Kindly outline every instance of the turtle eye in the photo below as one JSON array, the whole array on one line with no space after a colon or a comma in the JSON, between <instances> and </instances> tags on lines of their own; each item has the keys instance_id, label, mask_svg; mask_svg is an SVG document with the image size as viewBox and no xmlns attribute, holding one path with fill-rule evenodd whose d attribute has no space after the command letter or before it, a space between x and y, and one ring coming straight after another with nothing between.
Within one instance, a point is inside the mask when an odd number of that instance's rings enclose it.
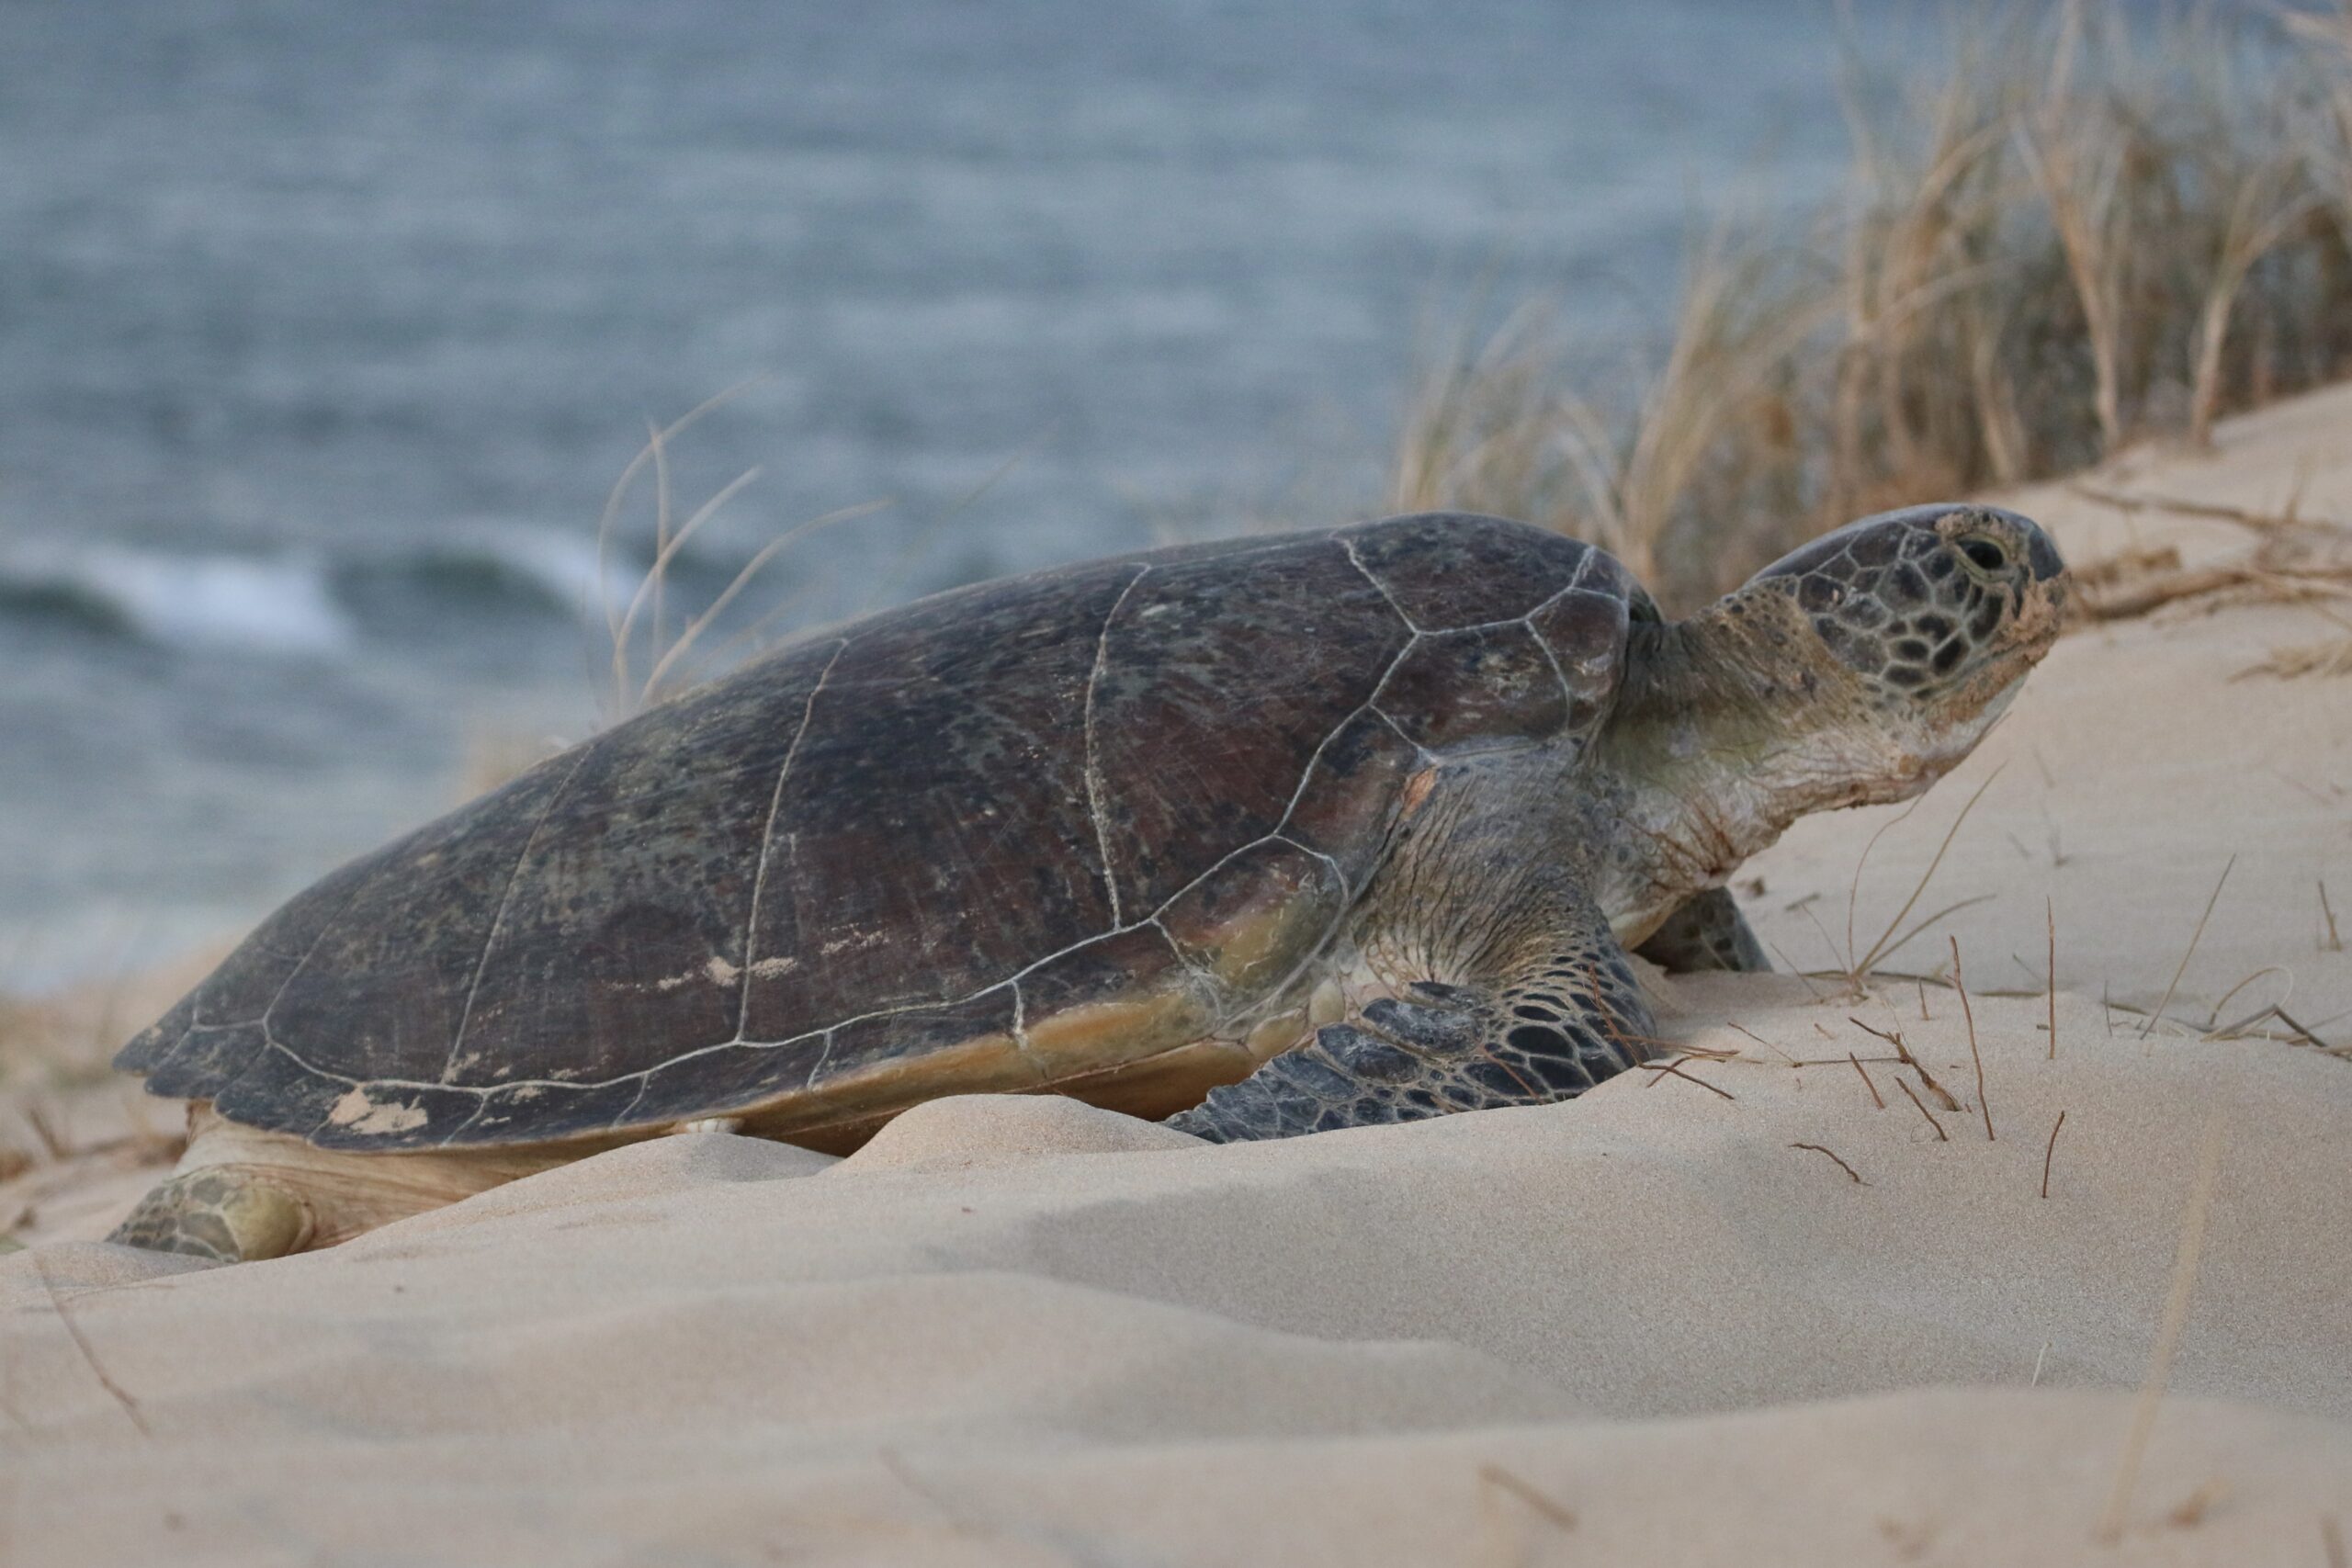
<instances>
[{"instance_id":1,"label":"turtle eye","mask_svg":"<svg viewBox=\"0 0 2352 1568\"><path fill-rule=\"evenodd\" d=\"M1984 536L1972 536L1959 541L1957 547L1971 565L1982 572L1997 573L2009 565L2008 552L1999 542Z\"/></svg>"}]
</instances>

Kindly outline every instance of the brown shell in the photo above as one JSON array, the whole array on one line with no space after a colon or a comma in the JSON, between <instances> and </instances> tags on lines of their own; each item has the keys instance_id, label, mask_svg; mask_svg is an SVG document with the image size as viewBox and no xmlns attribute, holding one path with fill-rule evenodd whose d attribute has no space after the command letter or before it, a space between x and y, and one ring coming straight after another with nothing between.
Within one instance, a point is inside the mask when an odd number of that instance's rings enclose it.
<instances>
[{"instance_id":1,"label":"brown shell","mask_svg":"<svg viewBox=\"0 0 2352 1568\"><path fill-rule=\"evenodd\" d=\"M1100 1082L1210 1033L1280 987L1326 941L1376 865L1408 777L1440 753L1591 730L1614 692L1634 585L1607 555L1550 533L1490 518L1427 514L1310 535L1231 541L1103 560L975 586L871 616L787 648L586 741L492 794L331 874L273 914L212 976L118 1057L158 1093L210 1100L221 1115L333 1147L390 1150L594 1137L697 1117L753 1114L761 1129L815 1142L940 1094Z\"/></svg>"}]
</instances>

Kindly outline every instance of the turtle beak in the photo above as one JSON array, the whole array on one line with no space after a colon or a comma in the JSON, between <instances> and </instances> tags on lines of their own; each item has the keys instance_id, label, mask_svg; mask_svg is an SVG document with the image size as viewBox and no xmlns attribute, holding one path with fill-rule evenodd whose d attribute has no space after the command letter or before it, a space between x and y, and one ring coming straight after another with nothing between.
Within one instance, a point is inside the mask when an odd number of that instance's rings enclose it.
<instances>
[{"instance_id":1,"label":"turtle beak","mask_svg":"<svg viewBox=\"0 0 2352 1568\"><path fill-rule=\"evenodd\" d=\"M2035 581L2054 585L2052 591L2063 594L2067 585L2066 570L2063 558L2046 532L2037 525L2015 513L2004 513L2014 518L2027 535L2028 559Z\"/></svg>"}]
</instances>

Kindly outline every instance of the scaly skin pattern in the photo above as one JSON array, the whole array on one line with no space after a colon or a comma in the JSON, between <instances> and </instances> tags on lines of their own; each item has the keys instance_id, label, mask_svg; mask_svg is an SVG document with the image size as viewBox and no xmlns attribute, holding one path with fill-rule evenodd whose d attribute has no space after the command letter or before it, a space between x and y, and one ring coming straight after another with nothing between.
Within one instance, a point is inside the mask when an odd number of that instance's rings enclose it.
<instances>
[{"instance_id":1,"label":"scaly skin pattern","mask_svg":"<svg viewBox=\"0 0 2352 1568\"><path fill-rule=\"evenodd\" d=\"M108 1238L126 1245L229 1262L277 1257L300 1249L309 1238L312 1221L299 1195L279 1185L224 1168L208 1168L179 1175L148 1193Z\"/></svg>"},{"instance_id":2,"label":"scaly skin pattern","mask_svg":"<svg viewBox=\"0 0 2352 1568\"><path fill-rule=\"evenodd\" d=\"M2056 635L2066 590L2062 563L2044 535L2026 519L1984 508L1923 508L1861 522L1805 547L1687 623L1633 626L1623 682L1589 753L1571 769L1537 757L1456 766L1438 790L1445 827L1405 840L1368 902L1369 945L1389 949L1400 972L1430 979L1370 1004L1171 1122L1213 1141L1257 1138L1568 1097L1642 1057L1652 1029L1618 943L1646 943L1671 968L1764 969L1762 953L1722 883L1806 811L1902 799L1924 790L1970 751Z\"/></svg>"},{"instance_id":3,"label":"scaly skin pattern","mask_svg":"<svg viewBox=\"0 0 2352 1568\"><path fill-rule=\"evenodd\" d=\"M1461 1110L1541 1103L1570 1098L1646 1056L1654 1031L1648 1009L1604 913L1586 892L1592 846L1567 789L1578 762L1555 748L1531 748L1466 760L1446 769L1419 809L1401 826L1393 857L1359 913L1353 935L1360 967L1392 977L1392 994L1376 998L1238 1084L1212 1090L1201 1106L1170 1118L1170 1125L1213 1141L1236 1141L1419 1119Z\"/></svg>"}]
</instances>

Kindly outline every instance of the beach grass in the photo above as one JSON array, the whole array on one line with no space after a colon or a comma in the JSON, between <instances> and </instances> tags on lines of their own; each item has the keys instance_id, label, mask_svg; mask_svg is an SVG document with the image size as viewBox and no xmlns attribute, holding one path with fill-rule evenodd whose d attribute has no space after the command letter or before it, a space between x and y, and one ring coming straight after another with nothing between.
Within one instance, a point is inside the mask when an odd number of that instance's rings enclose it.
<instances>
[{"instance_id":1,"label":"beach grass","mask_svg":"<svg viewBox=\"0 0 2352 1568\"><path fill-rule=\"evenodd\" d=\"M1624 558L1672 610L1702 604L1807 537L1872 510L1974 493L2089 467L2143 441L2210 442L2217 418L2343 376L2352 350L2352 0L2321 11L2161 17L2077 0L2032 12L1978 10L1954 19L1933 71L1892 82L1850 53L1840 72L1851 162L1840 193L1811 213L1712 221L1690 248L1669 333L1646 362L1589 369L1532 300L1491 332L1456 335L1419 372L1390 458L1386 502L1398 509L1462 508L1523 517L1602 544Z\"/></svg>"}]
</instances>

